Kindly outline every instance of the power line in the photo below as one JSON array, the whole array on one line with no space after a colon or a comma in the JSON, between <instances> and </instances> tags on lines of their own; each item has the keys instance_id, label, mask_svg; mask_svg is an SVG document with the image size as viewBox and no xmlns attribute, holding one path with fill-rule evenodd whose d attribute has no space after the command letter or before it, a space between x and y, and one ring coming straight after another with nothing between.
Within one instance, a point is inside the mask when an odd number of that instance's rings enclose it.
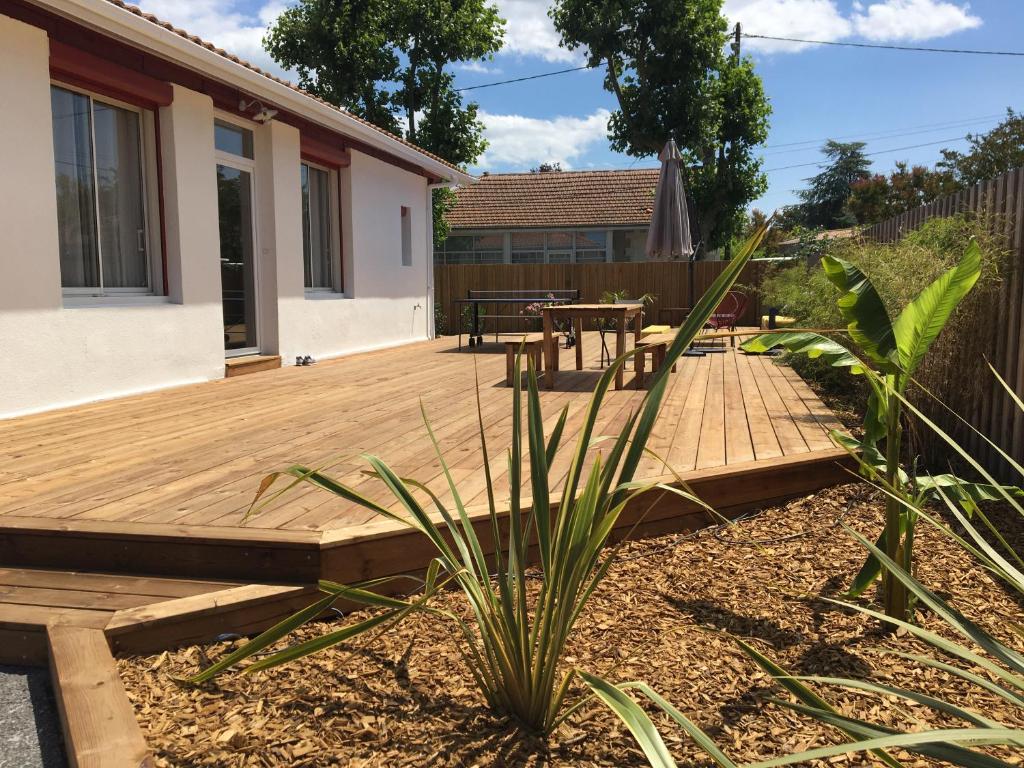
<instances>
[{"instance_id":1,"label":"power line","mask_svg":"<svg viewBox=\"0 0 1024 768\"><path fill-rule=\"evenodd\" d=\"M816 40L778 36L762 35L743 32L742 37L748 38L816 45L904 51L956 54L1024 57L1024 51L1008 51L941 48L917 46L902 46L898 45ZM581 66L516 78L454 89L457 92L461 92L522 82L564 74L595 68L597 66L583 65Z\"/></svg>"},{"instance_id":2,"label":"power line","mask_svg":"<svg viewBox=\"0 0 1024 768\"><path fill-rule=\"evenodd\" d=\"M958 49L910 46L833 41L827 41L742 33L743 37L796 43L863 48L923 52L980 55L1003 56L1024 57L1024 52L1018 51L1002 51L967 49Z\"/></svg>"},{"instance_id":3,"label":"power line","mask_svg":"<svg viewBox=\"0 0 1024 768\"><path fill-rule=\"evenodd\" d=\"M865 140L874 139L893 138L947 128L965 126L980 122L1004 117L1006 113L997 113L992 115L964 118L958 120L938 123L923 124L885 130L874 133L836 135L815 139L804 140L778 144L764 145L764 149L771 150L810 145L812 149L816 149L821 143L830 139L844 139L849 138ZM765 154L782 154L786 152L769 152Z\"/></svg>"},{"instance_id":4,"label":"power line","mask_svg":"<svg viewBox=\"0 0 1024 768\"><path fill-rule=\"evenodd\" d=\"M582 66L527 76L494 82L454 89L457 93L467 91L532 80L558 75L594 68L589 65L584 65Z\"/></svg>"},{"instance_id":5,"label":"power line","mask_svg":"<svg viewBox=\"0 0 1024 768\"><path fill-rule=\"evenodd\" d=\"M965 140L965 137L961 136L942 140L877 151L868 153L864 153L864 156L872 156L889 153L943 144L954 141L960 141ZM807 163L797 164L764 170L767 173L797 168L815 166L819 167L825 164L821 161Z\"/></svg>"}]
</instances>

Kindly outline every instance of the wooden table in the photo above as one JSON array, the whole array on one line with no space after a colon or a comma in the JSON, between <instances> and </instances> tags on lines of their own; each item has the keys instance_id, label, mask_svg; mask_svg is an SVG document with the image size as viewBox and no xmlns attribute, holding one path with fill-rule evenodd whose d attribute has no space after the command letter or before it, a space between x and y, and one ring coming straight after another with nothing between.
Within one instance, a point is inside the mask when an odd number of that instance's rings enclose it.
<instances>
[{"instance_id":1,"label":"wooden table","mask_svg":"<svg viewBox=\"0 0 1024 768\"><path fill-rule=\"evenodd\" d=\"M576 370L582 370L583 364L582 336L584 320L616 320L616 341L615 358L625 353L626 324L628 320L634 319L634 345L640 342L642 326L641 318L643 307L642 303L630 304L622 304L577 304L554 306L546 306L541 309L544 339L543 344L546 388L552 389L558 368L558 353L554 346L557 342L553 332L555 319L571 318L574 324L576 339ZM624 376L621 366L616 373L615 388L622 389Z\"/></svg>"}]
</instances>

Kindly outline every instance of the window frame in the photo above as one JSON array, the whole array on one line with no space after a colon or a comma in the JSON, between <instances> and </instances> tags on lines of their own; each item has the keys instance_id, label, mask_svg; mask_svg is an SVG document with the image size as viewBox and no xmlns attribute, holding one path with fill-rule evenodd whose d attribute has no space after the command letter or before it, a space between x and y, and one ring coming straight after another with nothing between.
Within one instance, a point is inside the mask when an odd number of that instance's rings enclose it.
<instances>
[{"instance_id":1,"label":"window frame","mask_svg":"<svg viewBox=\"0 0 1024 768\"><path fill-rule=\"evenodd\" d=\"M610 263L612 259L612 233L618 229L634 229L631 227L523 227L499 229L454 229L442 244L434 249L434 265L467 264L483 265L503 263L508 264L587 264ZM506 251L502 260L498 261L489 260L483 261L476 258L469 260L449 261L448 244L452 237L466 237L475 238L479 236L504 237L506 245ZM532 233L543 237L542 246L526 250L516 250L512 245L512 240L515 234ZM577 236L585 232L600 232L605 234L605 248L581 247L577 244ZM512 257L517 253L543 253L541 261L518 261ZM571 242L565 246L554 246L550 243L552 234L571 235ZM581 261L577 259L577 252L595 252L604 250L604 259L585 259ZM478 252L474 249L467 251L454 251L460 255L474 255ZM568 258L552 261L552 254Z\"/></svg>"},{"instance_id":2,"label":"window frame","mask_svg":"<svg viewBox=\"0 0 1024 768\"><path fill-rule=\"evenodd\" d=\"M304 157L300 157L300 210L302 193L301 184L301 167L306 166L327 173L328 205L330 240L332 251L330 262L330 285L319 287L305 286L305 263L303 263L303 283L306 295L312 297L344 294L342 273L343 263L341 233L342 217L340 184L341 180L339 170ZM302 222L302 237L306 238L305 222ZM303 262L306 256L303 251Z\"/></svg>"},{"instance_id":3,"label":"window frame","mask_svg":"<svg viewBox=\"0 0 1024 768\"><path fill-rule=\"evenodd\" d=\"M87 97L90 105L90 134L92 155L92 170L95 190L94 203L97 231L99 232L99 194L98 172L95 154L96 143L94 105L96 101L108 106L138 114L139 146L139 169L142 192L146 277L147 286L115 288L103 286L103 257L101 240L97 242L100 286L77 287L61 285L62 295L77 304L104 301L148 297L164 297L166 288L163 282L162 222L160 217L157 130L157 115L155 111L115 98L94 90L67 83L51 76L49 83L51 89L56 88ZM51 135L53 130L51 117Z\"/></svg>"}]
</instances>

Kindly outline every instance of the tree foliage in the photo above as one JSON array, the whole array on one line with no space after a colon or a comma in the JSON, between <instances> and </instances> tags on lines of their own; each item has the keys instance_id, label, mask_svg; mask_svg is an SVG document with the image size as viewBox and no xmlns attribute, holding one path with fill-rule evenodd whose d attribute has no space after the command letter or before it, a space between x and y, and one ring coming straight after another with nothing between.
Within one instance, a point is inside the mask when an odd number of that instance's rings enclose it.
<instances>
[{"instance_id":1,"label":"tree foliage","mask_svg":"<svg viewBox=\"0 0 1024 768\"><path fill-rule=\"evenodd\" d=\"M808 180L809 187L798 192L801 202L795 212L800 224L807 227L822 227L829 229L853 225L855 221L846 206L852 184L869 178L870 161L864 153L865 142L840 142L829 139L821 150L828 162L819 173Z\"/></svg>"},{"instance_id":2,"label":"tree foliage","mask_svg":"<svg viewBox=\"0 0 1024 768\"><path fill-rule=\"evenodd\" d=\"M300 85L308 91L424 148L457 166L472 165L487 147L476 103L463 104L462 96L453 88L453 76L444 68L455 62L475 60L493 55L502 45L504 23L494 5L485 0L439 0L429 3L406 0L371 2L364 0L304 0L284 10L269 30L263 44L280 65L296 71ZM435 239L442 240L446 231L443 214L450 205L450 195L434 194Z\"/></svg>"},{"instance_id":3,"label":"tree foliage","mask_svg":"<svg viewBox=\"0 0 1024 768\"><path fill-rule=\"evenodd\" d=\"M970 149L965 153L947 149L942 151L943 159L937 163L937 170L949 172L961 187L970 186L991 179L1016 168L1024 167L1024 113L1016 113L1008 107L1006 119L987 134L967 134Z\"/></svg>"},{"instance_id":4,"label":"tree foliage","mask_svg":"<svg viewBox=\"0 0 1024 768\"><path fill-rule=\"evenodd\" d=\"M936 199L957 190L959 185L950 172L938 170L932 170L920 165L910 166L902 160L888 176L879 174L851 183L847 208L859 224L871 224L931 202Z\"/></svg>"},{"instance_id":5,"label":"tree foliage","mask_svg":"<svg viewBox=\"0 0 1024 768\"><path fill-rule=\"evenodd\" d=\"M556 0L551 13L564 45L571 50L585 49L589 65L605 69L605 88L616 96L618 107L608 123L612 149L637 157L654 157L671 137L684 154L684 174L696 230L706 249L722 246L742 227L744 206L766 191L766 179L752 150L766 139L770 106L750 59L731 57L724 50L727 39L727 23L721 14L721 0L654 0L640 5L624 0Z\"/></svg>"}]
</instances>

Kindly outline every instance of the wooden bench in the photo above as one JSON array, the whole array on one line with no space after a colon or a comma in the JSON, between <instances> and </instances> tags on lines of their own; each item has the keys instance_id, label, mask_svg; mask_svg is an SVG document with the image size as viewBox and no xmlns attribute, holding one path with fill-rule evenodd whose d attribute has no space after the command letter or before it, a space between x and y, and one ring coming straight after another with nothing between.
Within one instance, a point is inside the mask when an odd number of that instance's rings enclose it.
<instances>
[{"instance_id":1,"label":"wooden bench","mask_svg":"<svg viewBox=\"0 0 1024 768\"><path fill-rule=\"evenodd\" d=\"M649 325L641 329L641 338L655 335L666 334L671 331L671 326L667 325Z\"/></svg>"},{"instance_id":2,"label":"wooden bench","mask_svg":"<svg viewBox=\"0 0 1024 768\"><path fill-rule=\"evenodd\" d=\"M652 358L651 372L655 372L660 368L664 361L668 346L675 340L675 333L660 333L643 338L634 357L636 374L635 380L637 390L644 386L646 356L650 354ZM677 370L674 364L672 370Z\"/></svg>"},{"instance_id":3,"label":"wooden bench","mask_svg":"<svg viewBox=\"0 0 1024 768\"><path fill-rule=\"evenodd\" d=\"M542 364L542 355L544 338L543 333L532 333L512 339L504 340L506 355L506 367L507 371L506 382L507 386L512 387L514 382L516 357L521 348L525 356L533 359L535 372L540 375ZM558 344L556 339L554 343L556 356L557 354Z\"/></svg>"}]
</instances>

